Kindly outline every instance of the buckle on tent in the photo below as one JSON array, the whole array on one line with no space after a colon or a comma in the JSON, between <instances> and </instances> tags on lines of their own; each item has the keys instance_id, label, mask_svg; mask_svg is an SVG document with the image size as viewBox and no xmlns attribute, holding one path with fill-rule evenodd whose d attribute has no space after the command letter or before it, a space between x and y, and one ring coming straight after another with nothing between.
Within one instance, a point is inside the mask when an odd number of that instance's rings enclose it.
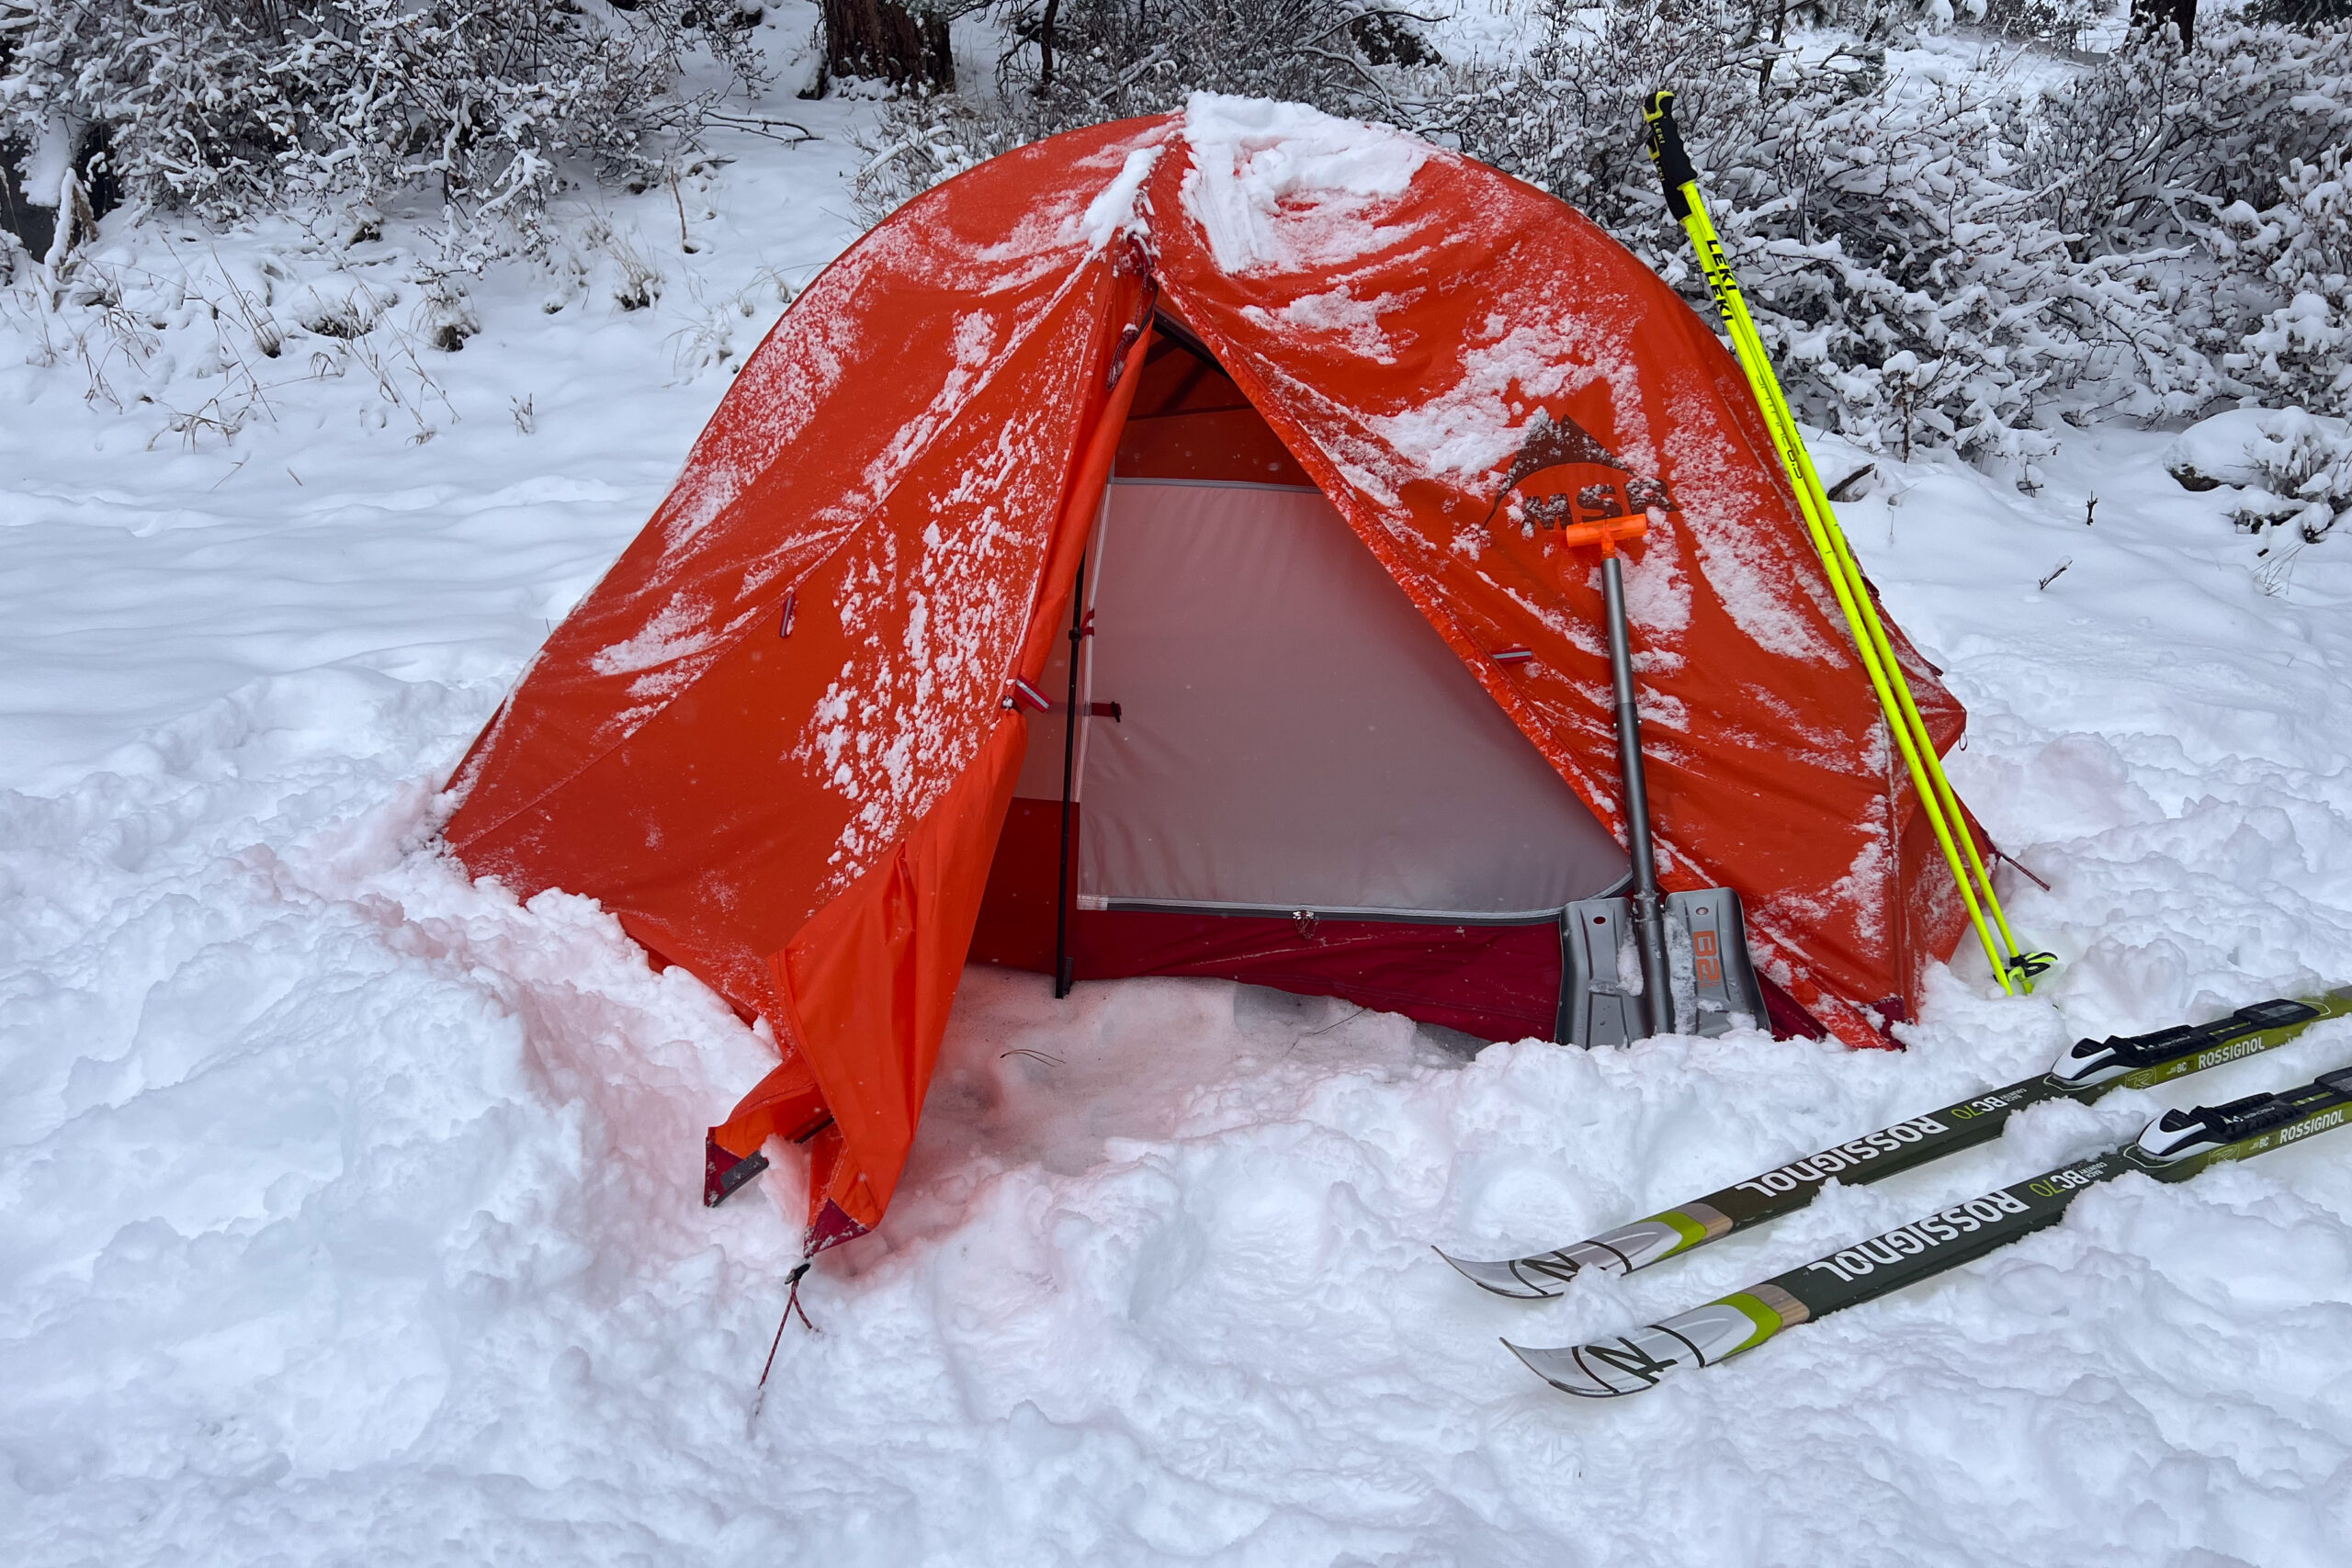
<instances>
[{"instance_id":1,"label":"buckle on tent","mask_svg":"<svg viewBox=\"0 0 2352 1568\"><path fill-rule=\"evenodd\" d=\"M1049 712L1052 705L1050 699L1024 678L1015 677L1001 705L1004 708L1010 710L1024 707L1038 713Z\"/></svg>"},{"instance_id":2,"label":"buckle on tent","mask_svg":"<svg viewBox=\"0 0 2352 1568\"><path fill-rule=\"evenodd\" d=\"M1533 649L1522 645L1515 645L1492 651L1489 657L1497 663L1508 666L1518 666L1531 662L1534 657Z\"/></svg>"}]
</instances>

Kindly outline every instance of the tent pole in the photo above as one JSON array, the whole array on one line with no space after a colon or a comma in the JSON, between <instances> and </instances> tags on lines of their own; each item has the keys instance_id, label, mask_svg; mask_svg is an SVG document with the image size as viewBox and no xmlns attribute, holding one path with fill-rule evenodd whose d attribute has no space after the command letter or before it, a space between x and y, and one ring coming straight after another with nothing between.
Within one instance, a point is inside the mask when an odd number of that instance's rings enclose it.
<instances>
[{"instance_id":1,"label":"tent pole","mask_svg":"<svg viewBox=\"0 0 2352 1568\"><path fill-rule=\"evenodd\" d=\"M1085 618L1086 557L1080 552L1073 589L1072 617L1069 634L1069 671L1065 714L1065 732L1057 894L1057 917L1054 977L1056 999L1065 998L1072 987L1072 961L1069 949L1069 929L1071 897L1071 869L1075 747L1078 720L1079 669Z\"/></svg>"}]
</instances>

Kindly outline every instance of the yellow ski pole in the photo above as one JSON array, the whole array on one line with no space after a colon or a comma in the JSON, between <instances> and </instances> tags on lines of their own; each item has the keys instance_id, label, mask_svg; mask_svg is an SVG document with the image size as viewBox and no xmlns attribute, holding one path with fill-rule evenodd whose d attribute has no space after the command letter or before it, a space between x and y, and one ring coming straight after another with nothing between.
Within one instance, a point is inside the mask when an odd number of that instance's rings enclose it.
<instances>
[{"instance_id":1,"label":"yellow ski pole","mask_svg":"<svg viewBox=\"0 0 2352 1568\"><path fill-rule=\"evenodd\" d=\"M1969 911L1970 918L2003 991L2031 990L2031 977L2050 965L2047 953L2021 954L1967 825L1967 817L1944 771L1863 576L1836 519L1696 185L1696 175L1671 115L1672 92L1661 89L1644 105L1651 155L1657 164L1671 209L1689 235L1759 410L1763 413L1807 527L1917 795Z\"/></svg>"}]
</instances>

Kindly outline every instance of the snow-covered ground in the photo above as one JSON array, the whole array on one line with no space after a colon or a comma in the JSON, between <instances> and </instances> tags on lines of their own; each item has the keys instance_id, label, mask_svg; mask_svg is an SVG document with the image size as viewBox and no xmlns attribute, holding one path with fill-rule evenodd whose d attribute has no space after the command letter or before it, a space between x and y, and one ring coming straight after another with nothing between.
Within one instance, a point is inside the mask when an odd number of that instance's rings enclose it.
<instances>
[{"instance_id":1,"label":"snow-covered ground","mask_svg":"<svg viewBox=\"0 0 2352 1568\"><path fill-rule=\"evenodd\" d=\"M2083 1198L2064 1225L1928 1288L1793 1332L1735 1365L1616 1405L1584 1406L1536 1383L1495 1341L1564 1344L1650 1319L2111 1138L2168 1104L2281 1087L2352 1060L2352 1025L2155 1096L2042 1109L1989 1150L1814 1209L1628 1281L1589 1280L1542 1306L1483 1297L1429 1253L1556 1244L2041 1065L2072 1035L2143 1029L2352 976L2352 544L2330 539L2281 561L2161 470L2161 434L2070 432L2031 498L1951 461L1890 462L1845 521L1891 605L1972 708L1954 776L2007 848L2053 886L2010 899L2017 926L2066 961L2036 998L2002 1001L1966 953L1899 1055L1745 1037L1589 1055L1534 1042L1462 1053L1402 1021L1212 982L1128 981L1054 1002L1035 976L968 974L912 1168L883 1230L823 1259L754 1405L795 1247L798 1173L782 1167L717 1213L699 1209L700 1128L766 1067L764 1046L684 974L657 975L592 905L473 887L430 847L435 790L535 644L648 514L779 294L852 238L853 104L792 105L823 141L722 143L735 162L641 197L598 199L614 236L558 280L513 271L477 284L478 336L393 366L390 392L299 325L302 299L415 237L309 251L294 230L211 238L120 233L106 256L154 351L88 365L20 301L0 323L0 1546L7 1563L1250 1563L1254 1564L2337 1563L2352 1527L2352 1145L2323 1138L2177 1189L2130 1179ZM271 384L234 436L186 419L240 364ZM207 313L232 278L289 333L276 360ZM664 275L659 301L623 311L627 251ZM168 309L144 282L183 265L204 286ZM1832 479L1863 459L1824 442Z\"/></svg>"}]
</instances>

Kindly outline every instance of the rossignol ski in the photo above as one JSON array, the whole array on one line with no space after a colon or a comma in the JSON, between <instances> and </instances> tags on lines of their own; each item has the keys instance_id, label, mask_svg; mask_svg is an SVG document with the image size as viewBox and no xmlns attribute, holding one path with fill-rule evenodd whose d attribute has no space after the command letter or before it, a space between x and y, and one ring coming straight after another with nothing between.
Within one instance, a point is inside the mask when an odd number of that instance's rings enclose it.
<instances>
[{"instance_id":1,"label":"rossignol ski","mask_svg":"<svg viewBox=\"0 0 2352 1568\"><path fill-rule=\"evenodd\" d=\"M1885 1127L1653 1215L1555 1250L1506 1260L1471 1261L1439 1254L1469 1279L1495 1293L1525 1299L1556 1297L1575 1275L1588 1269L1627 1274L1806 1206L1832 1179L1852 1186L1874 1182L1992 1140L2018 1110L2062 1097L2087 1102L2113 1089L2146 1088L2276 1048L2324 1020L2352 1015L2352 986L2307 1000L2278 998L2251 1004L2217 1021L2126 1037L2078 1041L2048 1072Z\"/></svg>"},{"instance_id":2,"label":"rossignol ski","mask_svg":"<svg viewBox=\"0 0 2352 1568\"><path fill-rule=\"evenodd\" d=\"M1504 1344L1551 1384L1576 1396L1606 1398L1643 1392L1676 1368L1709 1366L1752 1348L1787 1328L1878 1298L1969 1262L2058 1221L2075 1198L2092 1186L2136 1171L2167 1182L2185 1180L2214 1164L2247 1158L2342 1124L2352 1115L2352 1068L2342 1068L2284 1094L2257 1094L2217 1107L2164 1112L2132 1144L2090 1156L1912 1222L1685 1313L1606 1341L1545 1350Z\"/></svg>"}]
</instances>

